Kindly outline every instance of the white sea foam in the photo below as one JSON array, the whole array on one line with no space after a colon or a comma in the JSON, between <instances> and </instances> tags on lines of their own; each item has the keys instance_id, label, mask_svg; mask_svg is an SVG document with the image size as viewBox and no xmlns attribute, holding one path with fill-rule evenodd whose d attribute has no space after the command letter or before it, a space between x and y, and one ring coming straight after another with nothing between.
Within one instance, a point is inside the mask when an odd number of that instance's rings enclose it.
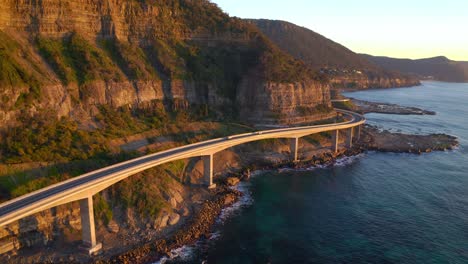
<instances>
[{"instance_id":1,"label":"white sea foam","mask_svg":"<svg viewBox=\"0 0 468 264\"><path fill-rule=\"evenodd\" d=\"M250 189L251 183L247 181L243 181L245 182L241 182L236 186L232 187L232 188L241 192L242 194L238 200L237 202L236 202L232 205L223 209L222 210L220 215L217 220L218 223L222 223L227 219L231 217L240 211L240 209L244 208L251 205L253 202L253 197L252 197Z\"/></svg>"},{"instance_id":2,"label":"white sea foam","mask_svg":"<svg viewBox=\"0 0 468 264\"><path fill-rule=\"evenodd\" d=\"M457 145L452 147L452 149L445 150L447 151L445 152L449 152L453 150L454 151L462 150L461 149L461 144L459 144Z\"/></svg>"},{"instance_id":3,"label":"white sea foam","mask_svg":"<svg viewBox=\"0 0 468 264\"><path fill-rule=\"evenodd\" d=\"M333 167L339 167L346 166L353 163L357 160L365 156L365 155L366 154L362 153L357 155L352 156L348 156L342 157L336 160L333 163L316 165L308 167L302 168L283 168L277 171L279 172L288 171L288 172L293 171L312 171L318 169L328 168Z\"/></svg>"},{"instance_id":4,"label":"white sea foam","mask_svg":"<svg viewBox=\"0 0 468 264\"><path fill-rule=\"evenodd\" d=\"M363 153L360 154L352 156L347 156L337 159L333 166L337 166L339 167L349 165L360 159L366 155Z\"/></svg>"},{"instance_id":5,"label":"white sea foam","mask_svg":"<svg viewBox=\"0 0 468 264\"><path fill-rule=\"evenodd\" d=\"M171 260L175 260L186 261L191 259L196 249L197 244L193 245L195 246L183 246L179 248L172 250L171 251L168 255L162 258L158 261L153 263L154 264L163 264Z\"/></svg>"},{"instance_id":6,"label":"white sea foam","mask_svg":"<svg viewBox=\"0 0 468 264\"><path fill-rule=\"evenodd\" d=\"M222 233L219 231L215 231L217 232L212 233L209 239L212 240L216 240L220 238Z\"/></svg>"},{"instance_id":7,"label":"white sea foam","mask_svg":"<svg viewBox=\"0 0 468 264\"><path fill-rule=\"evenodd\" d=\"M254 200L251 191L251 181L242 181L236 186L230 187L242 193L238 201L232 205L223 209L216 221L219 224L221 224L241 211L241 209L245 208L253 204ZM186 245L176 249L172 250L169 254L153 264L163 264L169 261L174 260L186 261L191 259L197 249L206 244L207 243L199 240L196 244L189 246ZM332 166L345 166L364 156L364 154L359 154L359 155L337 159L334 164L321 165L300 169L286 168L280 169L279 172L286 171L311 171L320 168L324 168ZM258 170L251 172L251 179L271 170ZM216 231L210 235L210 240L218 240L222 235L220 231Z\"/></svg>"},{"instance_id":8,"label":"white sea foam","mask_svg":"<svg viewBox=\"0 0 468 264\"><path fill-rule=\"evenodd\" d=\"M241 209L251 205L253 203L253 199L250 190L251 182L245 181L241 182L236 186L230 187L241 192L242 195L237 202L230 206L225 208L221 211L220 215L217 220L217 223L222 223L240 211ZM202 241L198 241L195 245L187 246L183 246L179 248L172 250L169 254L153 264L163 264L169 261L173 260L177 260L184 261L189 260L193 257L196 250L204 244ZM221 231L216 231L210 235L210 240L215 240L221 237ZM251 178L261 174L263 171L256 171L251 173Z\"/></svg>"}]
</instances>

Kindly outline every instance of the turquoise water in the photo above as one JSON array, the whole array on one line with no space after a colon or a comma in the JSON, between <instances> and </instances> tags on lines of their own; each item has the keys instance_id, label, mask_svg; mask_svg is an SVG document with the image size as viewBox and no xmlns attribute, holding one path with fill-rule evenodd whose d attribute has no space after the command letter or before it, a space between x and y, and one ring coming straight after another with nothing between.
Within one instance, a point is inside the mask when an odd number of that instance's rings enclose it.
<instances>
[{"instance_id":1,"label":"turquoise water","mask_svg":"<svg viewBox=\"0 0 468 264\"><path fill-rule=\"evenodd\" d=\"M438 112L436 116L405 116L374 114L367 115L369 122L392 130L423 134L430 133L447 133L459 137L461 145L457 150L419 155L382 153L367 153L351 162L338 167L308 171L266 172L253 178L245 187L252 200L217 226L217 238L199 243L198 247L191 249L190 257L172 262L181 263L199 263L205 259L208 263L468 263L468 84L455 84L427 82L420 87L357 92L346 94L355 98L420 107Z\"/></svg>"}]
</instances>

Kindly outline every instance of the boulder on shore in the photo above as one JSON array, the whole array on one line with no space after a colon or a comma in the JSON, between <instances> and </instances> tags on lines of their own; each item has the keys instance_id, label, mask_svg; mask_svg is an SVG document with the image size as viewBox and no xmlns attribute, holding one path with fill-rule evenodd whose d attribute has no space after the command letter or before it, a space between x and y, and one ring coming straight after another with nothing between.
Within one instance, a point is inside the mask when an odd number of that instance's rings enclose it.
<instances>
[{"instance_id":1,"label":"boulder on shore","mask_svg":"<svg viewBox=\"0 0 468 264\"><path fill-rule=\"evenodd\" d=\"M228 177L226 180L226 184L230 186L234 186L238 184L240 182L239 178L235 177Z\"/></svg>"},{"instance_id":2,"label":"boulder on shore","mask_svg":"<svg viewBox=\"0 0 468 264\"><path fill-rule=\"evenodd\" d=\"M113 220L112 220L108 223L107 227L108 231L112 233L118 233L120 230L120 228L118 224Z\"/></svg>"},{"instance_id":3,"label":"boulder on shore","mask_svg":"<svg viewBox=\"0 0 468 264\"><path fill-rule=\"evenodd\" d=\"M169 217L169 219L168 224L172 226L173 225L177 224L178 223L180 219L180 215L176 213L171 213Z\"/></svg>"}]
</instances>

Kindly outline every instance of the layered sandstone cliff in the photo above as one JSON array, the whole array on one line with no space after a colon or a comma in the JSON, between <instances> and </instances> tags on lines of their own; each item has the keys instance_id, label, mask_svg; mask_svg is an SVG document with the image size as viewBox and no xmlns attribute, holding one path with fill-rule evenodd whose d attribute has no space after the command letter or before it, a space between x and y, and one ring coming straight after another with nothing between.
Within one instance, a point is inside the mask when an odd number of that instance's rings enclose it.
<instances>
[{"instance_id":1,"label":"layered sandstone cliff","mask_svg":"<svg viewBox=\"0 0 468 264\"><path fill-rule=\"evenodd\" d=\"M198 105L206 105L223 115L234 115L242 121L258 124L296 124L329 117L334 112L331 108L329 87L305 66L279 50L252 27L239 20L230 18L209 1L195 0L135 1L131 0L0 0L0 131L15 126L29 127L28 117L45 116L52 118L68 117L79 124L91 124L104 105L116 108L150 108L166 104L185 109ZM79 221L76 204L50 210L0 229L0 252L56 241L63 232L77 237L68 240L79 240ZM168 215L183 214L183 208L174 195L168 195L163 192L173 189L164 185L165 181L157 181L165 171L160 171L138 183L138 176L134 176L124 185L116 186L110 200L120 197L127 185L130 193L147 194L146 202L157 205L154 195L159 195L167 209L144 223L139 223L136 228L157 229L168 224ZM134 217L123 215L123 224L132 225ZM134 209L141 202L131 201L127 206ZM96 216L97 222L101 221L106 217ZM144 191L134 186L146 186Z\"/></svg>"},{"instance_id":2,"label":"layered sandstone cliff","mask_svg":"<svg viewBox=\"0 0 468 264\"><path fill-rule=\"evenodd\" d=\"M242 118L252 123L273 124L279 122L283 124L288 124L305 123L330 118L334 116L330 102L330 92L328 84L323 84L319 82L310 81L306 81L287 84L270 83L259 83L254 80L244 80L239 89L238 100L243 107L240 112Z\"/></svg>"},{"instance_id":3,"label":"layered sandstone cliff","mask_svg":"<svg viewBox=\"0 0 468 264\"><path fill-rule=\"evenodd\" d=\"M15 0L0 0L0 35L9 45L0 46L0 58L7 62L8 74L0 75L0 123L2 128L21 124L21 116L31 116L47 112L57 117L69 116L77 120L90 120L98 112L99 105L109 105L113 107L129 106L133 108L150 107L153 101L181 100L186 107L195 104L207 104L218 109L230 104L230 109L244 109L244 83L251 79L247 73L253 68L265 63L274 65L276 61L263 61L264 53L273 53L277 57L287 57L250 26L239 20L230 18L209 1L168 0L164 1L96 0L51 0L37 1ZM314 108L327 103L326 89L308 76L296 76L295 80L285 79L276 79L271 76L260 75L255 86L249 86L249 94L256 93L259 101L255 110L266 113L274 106L276 112L289 118L271 119L267 121L276 123L285 121L295 123L294 115L300 115L299 111L290 111L296 107ZM268 87L274 93L284 93L299 100L279 101L263 94L263 87ZM211 51L216 55L207 59ZM301 89L289 89L299 85ZM297 121L309 119L300 117ZM305 85L303 79L309 79Z\"/></svg>"}]
</instances>

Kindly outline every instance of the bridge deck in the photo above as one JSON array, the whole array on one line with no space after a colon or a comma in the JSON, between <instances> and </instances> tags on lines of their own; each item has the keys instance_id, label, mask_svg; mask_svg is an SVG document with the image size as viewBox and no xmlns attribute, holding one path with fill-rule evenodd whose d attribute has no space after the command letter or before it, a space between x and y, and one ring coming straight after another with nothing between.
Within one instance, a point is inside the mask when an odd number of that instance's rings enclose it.
<instances>
[{"instance_id":1,"label":"bridge deck","mask_svg":"<svg viewBox=\"0 0 468 264\"><path fill-rule=\"evenodd\" d=\"M0 205L0 226L6 225L14 221L52 207L69 202L79 200L94 194L121 180L144 170L161 164L180 159L207 155L211 155L222 150L236 145L259 140L273 138L296 138L311 134L327 131L343 129L349 128L363 124L366 121L364 117L355 113L342 110L337 110L340 112L350 116L352 120L344 122L323 125L300 127L295 127L262 131L243 134L210 140L160 152L117 164L70 179L17 198L6 202Z\"/></svg>"}]
</instances>

